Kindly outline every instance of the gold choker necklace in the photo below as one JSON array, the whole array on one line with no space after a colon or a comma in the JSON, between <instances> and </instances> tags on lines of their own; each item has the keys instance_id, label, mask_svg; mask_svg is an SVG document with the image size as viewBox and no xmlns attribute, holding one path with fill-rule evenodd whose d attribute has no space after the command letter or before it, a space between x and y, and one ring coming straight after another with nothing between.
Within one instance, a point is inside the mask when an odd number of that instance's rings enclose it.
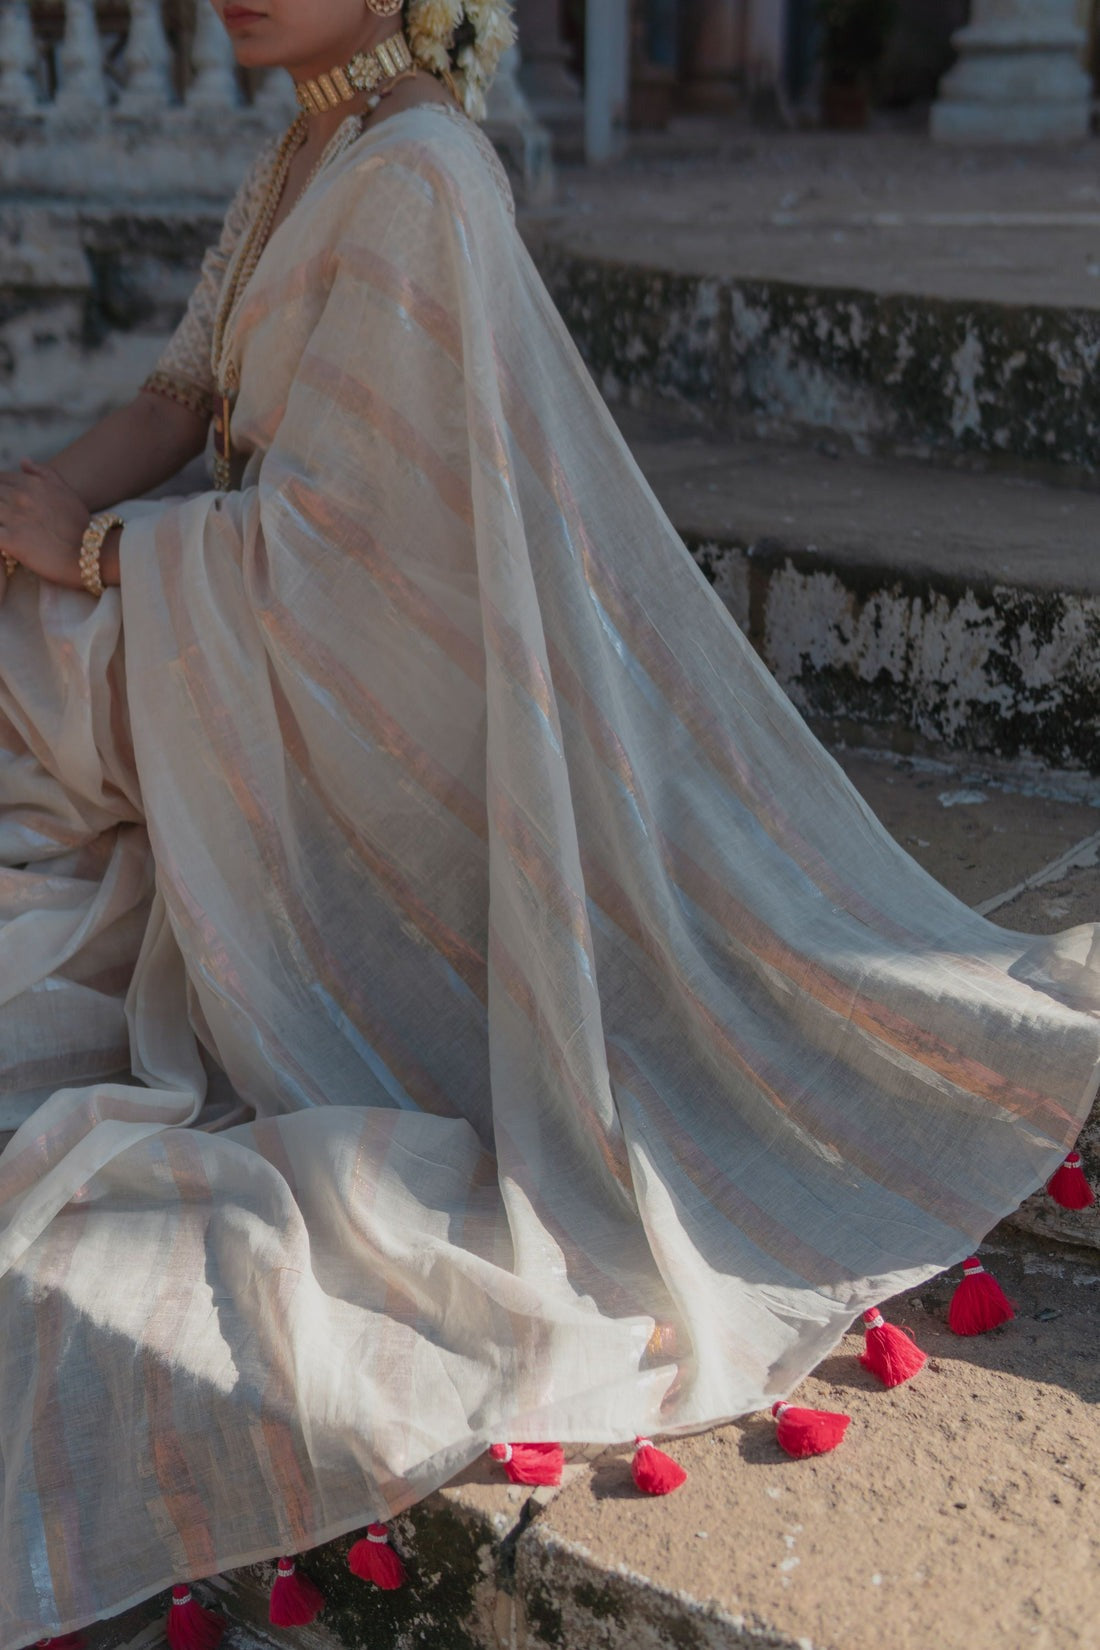
<instances>
[{"instance_id":1,"label":"gold choker necklace","mask_svg":"<svg viewBox=\"0 0 1100 1650\"><path fill-rule=\"evenodd\" d=\"M368 93L368 107L373 110L391 85L415 70L415 63L404 33L398 33L383 41L370 52L359 52L346 64L308 81L295 82L295 92L300 108L307 114L319 113L351 99L363 92Z\"/></svg>"}]
</instances>

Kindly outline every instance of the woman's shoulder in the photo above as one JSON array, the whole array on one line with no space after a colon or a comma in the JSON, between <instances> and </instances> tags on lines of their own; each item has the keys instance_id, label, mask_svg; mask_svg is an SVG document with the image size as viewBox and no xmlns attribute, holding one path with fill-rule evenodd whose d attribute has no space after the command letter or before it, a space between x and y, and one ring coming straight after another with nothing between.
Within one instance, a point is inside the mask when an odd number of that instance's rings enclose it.
<instances>
[{"instance_id":1,"label":"woman's shoulder","mask_svg":"<svg viewBox=\"0 0 1100 1650\"><path fill-rule=\"evenodd\" d=\"M355 148L364 168L385 169L388 163L404 170L421 185L446 194L450 207L474 211L480 206L503 210L510 220L515 220L515 203L507 173L492 143L482 129L452 103L432 102L409 107L366 130Z\"/></svg>"}]
</instances>

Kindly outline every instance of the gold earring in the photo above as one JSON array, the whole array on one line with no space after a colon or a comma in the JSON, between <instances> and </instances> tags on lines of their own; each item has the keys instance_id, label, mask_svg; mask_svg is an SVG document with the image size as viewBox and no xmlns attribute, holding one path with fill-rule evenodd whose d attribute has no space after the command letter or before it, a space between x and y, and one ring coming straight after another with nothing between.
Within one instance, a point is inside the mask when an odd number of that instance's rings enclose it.
<instances>
[{"instance_id":1,"label":"gold earring","mask_svg":"<svg viewBox=\"0 0 1100 1650\"><path fill-rule=\"evenodd\" d=\"M384 18L392 17L402 10L404 0L365 0L367 9L379 17Z\"/></svg>"}]
</instances>

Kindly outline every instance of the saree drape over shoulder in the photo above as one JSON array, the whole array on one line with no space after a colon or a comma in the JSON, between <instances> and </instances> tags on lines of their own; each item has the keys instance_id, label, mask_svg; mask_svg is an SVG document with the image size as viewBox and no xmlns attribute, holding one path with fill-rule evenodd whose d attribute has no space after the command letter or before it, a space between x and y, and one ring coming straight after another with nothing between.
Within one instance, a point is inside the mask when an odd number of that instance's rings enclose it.
<instances>
[{"instance_id":1,"label":"saree drape over shoulder","mask_svg":"<svg viewBox=\"0 0 1100 1650\"><path fill-rule=\"evenodd\" d=\"M248 455L239 490L123 505L122 586L99 601L16 575L0 613L0 1124L16 1131L0 1160L0 1650L87 1622L176 1581L312 1544L411 1505L498 1438L614 1441L732 1418L787 1395L865 1308L957 1260L1058 1164L1086 1116L1097 1082L1100 992L1091 928L1042 942L991 926L936 885L891 841L773 683L679 542L630 458L524 251L479 140L431 108L393 116L326 167L270 241L232 319L226 346L240 374L233 435Z\"/></svg>"}]
</instances>

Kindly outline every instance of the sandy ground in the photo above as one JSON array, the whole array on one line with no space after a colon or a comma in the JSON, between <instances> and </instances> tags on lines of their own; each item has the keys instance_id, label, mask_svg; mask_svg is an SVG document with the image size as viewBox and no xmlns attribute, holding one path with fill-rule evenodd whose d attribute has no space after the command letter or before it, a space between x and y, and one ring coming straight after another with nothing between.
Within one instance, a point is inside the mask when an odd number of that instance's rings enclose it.
<instances>
[{"instance_id":1,"label":"sandy ground","mask_svg":"<svg viewBox=\"0 0 1100 1650\"><path fill-rule=\"evenodd\" d=\"M815 1650L1012 1650L1031 1645L1044 1650L1094 1650L1100 1639L1100 1257L1054 1251L999 1236L986 1247L986 1260L1017 1305L1016 1321L989 1335L962 1340L943 1321L953 1282L947 1277L891 1304L890 1319L910 1326L931 1361L915 1380L888 1393L857 1364L863 1337L852 1335L799 1391L799 1403L849 1413L853 1422L840 1449L816 1460L792 1462L776 1447L773 1423L763 1415L669 1446L691 1475L674 1499L656 1505L634 1493L625 1456L607 1456L563 1491L543 1516L548 1529L585 1548L597 1566L628 1569Z\"/></svg>"}]
</instances>

